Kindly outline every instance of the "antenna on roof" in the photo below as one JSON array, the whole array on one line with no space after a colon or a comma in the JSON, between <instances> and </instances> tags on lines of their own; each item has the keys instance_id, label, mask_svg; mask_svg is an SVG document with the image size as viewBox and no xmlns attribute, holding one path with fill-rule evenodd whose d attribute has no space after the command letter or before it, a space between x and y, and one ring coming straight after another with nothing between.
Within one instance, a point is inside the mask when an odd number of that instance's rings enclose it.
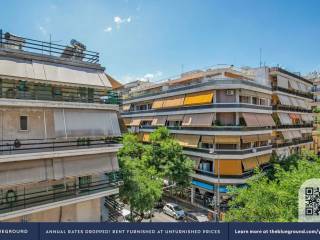
<instances>
[{"instance_id":1,"label":"antenna on roof","mask_svg":"<svg viewBox=\"0 0 320 240\"><path fill-rule=\"evenodd\" d=\"M262 48L260 48L259 51L259 64L261 68L262 65Z\"/></svg>"}]
</instances>

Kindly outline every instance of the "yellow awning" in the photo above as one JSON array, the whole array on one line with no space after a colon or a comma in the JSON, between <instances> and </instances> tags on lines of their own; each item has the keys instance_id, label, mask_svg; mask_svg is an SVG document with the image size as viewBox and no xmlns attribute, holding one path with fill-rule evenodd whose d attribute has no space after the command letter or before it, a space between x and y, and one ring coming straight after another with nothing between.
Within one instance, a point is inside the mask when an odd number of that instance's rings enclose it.
<instances>
[{"instance_id":1,"label":"yellow awning","mask_svg":"<svg viewBox=\"0 0 320 240\"><path fill-rule=\"evenodd\" d=\"M199 135L191 135L181 134L177 134L176 133L175 138L179 143L182 146L186 147L190 147L197 148L198 146L199 141L200 137Z\"/></svg>"},{"instance_id":2,"label":"yellow awning","mask_svg":"<svg viewBox=\"0 0 320 240\"><path fill-rule=\"evenodd\" d=\"M265 154L267 155L262 155L257 157L259 165L261 165L269 162L271 157L271 154Z\"/></svg>"},{"instance_id":3,"label":"yellow awning","mask_svg":"<svg viewBox=\"0 0 320 240\"><path fill-rule=\"evenodd\" d=\"M212 103L213 96L213 92L211 91L203 91L205 92L201 92L195 93L187 94L184 101L184 105L195 105L208 104Z\"/></svg>"},{"instance_id":4,"label":"yellow awning","mask_svg":"<svg viewBox=\"0 0 320 240\"><path fill-rule=\"evenodd\" d=\"M252 158L243 159L242 162L245 172L246 171L254 169L258 166L258 162L256 157L250 157Z\"/></svg>"},{"instance_id":5,"label":"yellow awning","mask_svg":"<svg viewBox=\"0 0 320 240\"><path fill-rule=\"evenodd\" d=\"M167 98L164 100L163 105L162 107L165 108L178 107L183 105L184 99L184 95L178 95L180 96L175 96Z\"/></svg>"},{"instance_id":6,"label":"yellow awning","mask_svg":"<svg viewBox=\"0 0 320 240\"><path fill-rule=\"evenodd\" d=\"M240 142L240 136L215 136L215 143L218 144L239 144Z\"/></svg>"},{"instance_id":7,"label":"yellow awning","mask_svg":"<svg viewBox=\"0 0 320 240\"><path fill-rule=\"evenodd\" d=\"M163 107L163 102L165 101L161 100L155 100L152 105L152 109L159 109Z\"/></svg>"},{"instance_id":8,"label":"yellow awning","mask_svg":"<svg viewBox=\"0 0 320 240\"><path fill-rule=\"evenodd\" d=\"M214 136L201 136L201 142L203 143L214 144Z\"/></svg>"},{"instance_id":9,"label":"yellow awning","mask_svg":"<svg viewBox=\"0 0 320 240\"><path fill-rule=\"evenodd\" d=\"M240 137L242 138L242 142L245 143L254 142L259 141L258 136L259 135L249 135L245 136Z\"/></svg>"},{"instance_id":10,"label":"yellow awning","mask_svg":"<svg viewBox=\"0 0 320 240\"><path fill-rule=\"evenodd\" d=\"M151 125L154 126L164 126L166 122L167 118L167 116L156 116L153 120Z\"/></svg>"},{"instance_id":11,"label":"yellow awning","mask_svg":"<svg viewBox=\"0 0 320 240\"><path fill-rule=\"evenodd\" d=\"M149 142L150 140L150 133L143 133L143 136L142 141L145 142Z\"/></svg>"},{"instance_id":12,"label":"yellow awning","mask_svg":"<svg viewBox=\"0 0 320 240\"><path fill-rule=\"evenodd\" d=\"M129 118L123 118L124 124L126 125L130 125L130 124L132 120Z\"/></svg>"},{"instance_id":13,"label":"yellow awning","mask_svg":"<svg viewBox=\"0 0 320 240\"><path fill-rule=\"evenodd\" d=\"M129 111L131 104L127 104L125 105L122 106L123 111Z\"/></svg>"},{"instance_id":14,"label":"yellow awning","mask_svg":"<svg viewBox=\"0 0 320 240\"><path fill-rule=\"evenodd\" d=\"M129 125L132 126L139 126L141 122L141 119L132 119Z\"/></svg>"},{"instance_id":15,"label":"yellow awning","mask_svg":"<svg viewBox=\"0 0 320 240\"><path fill-rule=\"evenodd\" d=\"M267 141L271 139L271 134L260 134L259 136L258 134L259 140L260 141Z\"/></svg>"},{"instance_id":16,"label":"yellow awning","mask_svg":"<svg viewBox=\"0 0 320 240\"><path fill-rule=\"evenodd\" d=\"M230 160L224 159L222 160L215 160L214 163L214 169L215 175L219 175L218 174L219 171L220 175L226 175L230 176L237 175L242 175L243 171L242 170L242 165L241 160ZM218 161L219 161L219 169L218 166Z\"/></svg>"}]
</instances>

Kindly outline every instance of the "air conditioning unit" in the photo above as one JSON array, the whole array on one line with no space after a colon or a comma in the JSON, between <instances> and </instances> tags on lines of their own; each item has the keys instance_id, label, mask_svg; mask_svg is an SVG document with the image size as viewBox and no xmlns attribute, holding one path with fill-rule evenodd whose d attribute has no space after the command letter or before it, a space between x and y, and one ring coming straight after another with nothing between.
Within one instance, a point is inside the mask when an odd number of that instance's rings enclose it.
<instances>
[{"instance_id":1,"label":"air conditioning unit","mask_svg":"<svg viewBox=\"0 0 320 240\"><path fill-rule=\"evenodd\" d=\"M235 94L234 90L226 90L226 95L229 95L230 96Z\"/></svg>"}]
</instances>

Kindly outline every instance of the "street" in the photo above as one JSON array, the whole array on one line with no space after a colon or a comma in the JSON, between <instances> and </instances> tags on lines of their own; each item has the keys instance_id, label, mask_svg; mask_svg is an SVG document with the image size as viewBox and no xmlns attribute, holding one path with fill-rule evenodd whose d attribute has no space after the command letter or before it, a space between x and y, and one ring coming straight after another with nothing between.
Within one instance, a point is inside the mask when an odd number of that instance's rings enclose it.
<instances>
[{"instance_id":1,"label":"street","mask_svg":"<svg viewBox=\"0 0 320 240\"><path fill-rule=\"evenodd\" d=\"M162 212L163 211L155 210L154 215L154 217L152 217L152 222L178 222L182 220L177 220ZM150 222L150 219L144 219L143 222Z\"/></svg>"}]
</instances>

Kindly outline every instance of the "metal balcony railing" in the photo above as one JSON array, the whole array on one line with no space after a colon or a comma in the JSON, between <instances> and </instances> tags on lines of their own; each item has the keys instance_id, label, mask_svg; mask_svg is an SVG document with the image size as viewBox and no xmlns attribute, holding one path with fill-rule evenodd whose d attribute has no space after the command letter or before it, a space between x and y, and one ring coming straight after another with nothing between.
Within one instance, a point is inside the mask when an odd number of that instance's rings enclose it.
<instances>
[{"instance_id":1,"label":"metal balcony railing","mask_svg":"<svg viewBox=\"0 0 320 240\"><path fill-rule=\"evenodd\" d=\"M80 46L79 42L73 41L70 46L62 45L50 42L41 41L22 37L15 36L9 33L4 33L0 28L0 48L12 49L14 50L33 53L48 56L52 56L79 61L96 64L99 62L99 53L97 52L86 50L86 47L84 45Z\"/></svg>"},{"instance_id":2,"label":"metal balcony railing","mask_svg":"<svg viewBox=\"0 0 320 240\"><path fill-rule=\"evenodd\" d=\"M313 140L311 136L310 138L302 139L293 139L293 140L289 142L279 143L275 143L271 146L274 148L279 148L284 147L291 146L299 144L308 143L313 142Z\"/></svg>"},{"instance_id":3,"label":"metal balcony railing","mask_svg":"<svg viewBox=\"0 0 320 240\"><path fill-rule=\"evenodd\" d=\"M170 130L186 130L205 131L246 131L265 130L271 130L271 127L256 127L238 126L218 126L214 125L216 126L206 127L192 127L174 126L165 126ZM157 127L158 126L143 125L139 127L142 129L156 129Z\"/></svg>"},{"instance_id":4,"label":"metal balcony railing","mask_svg":"<svg viewBox=\"0 0 320 240\"><path fill-rule=\"evenodd\" d=\"M273 129L283 129L298 128L312 128L313 126L313 124L311 123L306 123L304 124L285 125L278 125L273 127Z\"/></svg>"},{"instance_id":5,"label":"metal balcony railing","mask_svg":"<svg viewBox=\"0 0 320 240\"><path fill-rule=\"evenodd\" d=\"M4 140L0 141L0 154L3 155L21 154L43 152L54 152L68 150L79 149L83 149L109 147L113 147L117 146L120 142L121 138L119 137L108 137L95 138L81 137L76 139L74 138L69 140L53 139L38 139L17 140L19 139L13 140Z\"/></svg>"},{"instance_id":6,"label":"metal balcony railing","mask_svg":"<svg viewBox=\"0 0 320 240\"><path fill-rule=\"evenodd\" d=\"M111 172L106 174L106 180L100 180L83 184L77 183L75 179L64 186L62 183L58 187L53 185L47 187L47 190L37 191L37 188L34 192L26 193L31 190L25 188L21 189L17 192L13 190L6 190L5 194L0 194L0 215L6 213L19 210L30 208L36 206L40 206L45 204L54 203L61 201L75 198L79 197L86 196L116 188L122 184L122 177L120 172Z\"/></svg>"},{"instance_id":7,"label":"metal balcony railing","mask_svg":"<svg viewBox=\"0 0 320 240\"><path fill-rule=\"evenodd\" d=\"M274 91L279 91L295 95L297 95L301 97L312 99L313 99L313 94L308 92L303 92L291 89L288 89L277 86L273 86L272 89Z\"/></svg>"},{"instance_id":8,"label":"metal balcony railing","mask_svg":"<svg viewBox=\"0 0 320 240\"><path fill-rule=\"evenodd\" d=\"M215 149L215 154L218 155L240 155L263 151L272 149L272 145L266 145L268 146L263 146L254 148L246 149ZM210 149L201 148L183 147L183 150L191 151L195 152L206 153L210 154Z\"/></svg>"},{"instance_id":9,"label":"metal balcony railing","mask_svg":"<svg viewBox=\"0 0 320 240\"><path fill-rule=\"evenodd\" d=\"M277 104L277 105L272 106L272 109L275 110L281 110L288 111L299 112L312 113L312 110L306 109L300 107L294 106L289 106Z\"/></svg>"}]
</instances>

